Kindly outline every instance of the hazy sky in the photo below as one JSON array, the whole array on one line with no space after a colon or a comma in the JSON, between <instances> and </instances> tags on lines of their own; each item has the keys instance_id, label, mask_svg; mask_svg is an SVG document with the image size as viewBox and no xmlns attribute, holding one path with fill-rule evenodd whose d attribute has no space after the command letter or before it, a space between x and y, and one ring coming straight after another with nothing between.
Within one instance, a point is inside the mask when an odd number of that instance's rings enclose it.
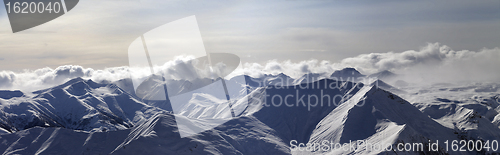
<instances>
[{"instance_id":1,"label":"hazy sky","mask_svg":"<svg viewBox=\"0 0 500 155\"><path fill-rule=\"evenodd\" d=\"M297 61L315 59L336 62L348 57L371 53L396 52L418 49L430 43L438 42L458 50L467 50L478 51L484 48L500 47L500 0L484 1L384 1L370 2L335 0L330 0L246 1L212 1L184 0L180 1L148 0L81 0L75 8L59 18L31 29L13 34L3 4L0 9L0 70L19 71L23 69L36 69L46 67L54 68L63 65L78 65L99 69L107 67L124 66L128 65L127 50L131 42L145 32L174 20L192 15L196 15L206 50L210 52L224 52L233 53L240 56L244 62L254 62L263 63L273 59Z\"/></svg>"}]
</instances>

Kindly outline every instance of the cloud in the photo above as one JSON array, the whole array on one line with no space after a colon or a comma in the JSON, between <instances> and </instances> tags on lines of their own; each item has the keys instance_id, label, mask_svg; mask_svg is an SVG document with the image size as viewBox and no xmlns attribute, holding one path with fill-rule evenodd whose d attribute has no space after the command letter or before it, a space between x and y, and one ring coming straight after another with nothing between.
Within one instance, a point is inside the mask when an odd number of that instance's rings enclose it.
<instances>
[{"instance_id":1,"label":"cloud","mask_svg":"<svg viewBox=\"0 0 500 155\"><path fill-rule=\"evenodd\" d=\"M367 75L387 70L400 74L400 78L409 82L418 83L453 82L461 81L476 82L491 82L489 81L499 82L500 78L500 72L497 71L500 64L500 50L498 47L490 49L485 48L479 51L461 50L457 51L448 46L437 43L429 43L418 50L409 50L401 52L391 52L363 54L353 57L346 58L337 63L326 61L310 60L294 63L290 61L284 61L280 62L272 60L263 65L256 63L245 63L243 69L240 73L256 77L262 76L264 74L273 74L284 73L292 77L296 78L306 73L325 73L326 77L334 71L348 67L352 67Z\"/></svg>"},{"instance_id":2,"label":"cloud","mask_svg":"<svg viewBox=\"0 0 500 155\"><path fill-rule=\"evenodd\" d=\"M73 78L80 77L87 79L91 79L98 82L111 82L126 78L130 78L132 74L139 78L144 78L151 74L150 68L131 68L126 66L106 68L101 70L95 70L91 68L86 68L76 65L63 65L65 66L60 66L55 69L47 67L34 70L25 70L22 72L18 73L10 71L0 71L0 89L19 89L28 92L61 84ZM157 74L162 74L167 79L176 79L174 80L185 79L204 78L213 76L209 70L195 67L197 62L193 61L194 57L190 56L178 56L174 60L166 62L163 66L153 66Z\"/></svg>"},{"instance_id":3,"label":"cloud","mask_svg":"<svg viewBox=\"0 0 500 155\"><path fill-rule=\"evenodd\" d=\"M48 66L52 68L67 64L78 65L100 69L107 67L127 65L126 51L131 42L145 32L163 24L192 15L196 15L207 51L228 52L241 55L251 55L251 57L242 57L243 62L256 62L263 63L272 59L298 61L311 58L316 59L338 61L344 58L372 52L382 52L393 50L400 52L421 45L427 41L445 43L455 48L475 50L484 47L491 48L497 46L500 34L498 1L458 1L449 2L409 1L405 2L393 1L380 2L322 1L213 1L201 3L197 1L128 0L124 1L110 0L92 1L82 1L71 11L57 19L20 33L13 34L5 11L0 12L0 32L4 32L0 37L0 55L8 55L0 64L0 69L18 70L23 69L37 69L41 66Z\"/></svg>"},{"instance_id":4,"label":"cloud","mask_svg":"<svg viewBox=\"0 0 500 155\"><path fill-rule=\"evenodd\" d=\"M446 46L440 47L438 42L433 44L429 44L418 51L411 50L398 53L391 52L383 53L378 53L362 54L358 56L349 58L342 60L340 64L342 65L355 67L363 69L364 72L369 72L371 73L383 70L389 70L405 68L410 67L421 64L436 64L441 62L445 59L455 56L454 51L450 51L450 49Z\"/></svg>"},{"instance_id":5,"label":"cloud","mask_svg":"<svg viewBox=\"0 0 500 155\"><path fill-rule=\"evenodd\" d=\"M376 53L364 54L354 57L344 59L337 65L341 67L354 67L366 74L388 70L406 75L414 81L417 77L420 81L431 80L444 82L449 81L475 81L496 80L500 79L500 74L497 68L500 64L500 48L487 49L483 49L479 51L472 51L466 50L456 51L445 45L441 45L438 43L430 43L417 51L411 50L398 53L391 52L383 53Z\"/></svg>"},{"instance_id":6,"label":"cloud","mask_svg":"<svg viewBox=\"0 0 500 155\"><path fill-rule=\"evenodd\" d=\"M500 48L484 49L477 51L462 50L456 51L449 47L438 43L430 43L417 50L411 50L400 52L393 52L362 54L357 56L344 59L336 64L328 61L310 60L306 60L298 62L271 60L264 64L254 63L244 63L227 77L244 74L254 77L259 77L265 74L275 74L284 73L294 78L297 78L307 73L323 73L326 77L336 70L351 66L366 75L386 70L388 70L404 76L404 80L415 83L426 82L476 81L477 82L494 81L498 82L500 78L500 72L498 72L498 66L500 66ZM96 70L75 65L65 65L53 69L48 67L34 70L25 70L22 72L0 71L0 89L19 89L27 92L49 87L63 83L71 78L80 77L97 81L114 81L126 78L130 78L131 74L140 77L145 77L151 73L150 68L131 68L127 66L106 68L101 70ZM154 70L162 74L168 79L188 79L208 77L214 75L206 70L195 67L197 62L191 60L195 57L187 56L179 56L174 60L166 62L163 66L154 66Z\"/></svg>"},{"instance_id":7,"label":"cloud","mask_svg":"<svg viewBox=\"0 0 500 155\"><path fill-rule=\"evenodd\" d=\"M8 87L12 86L12 84L15 78L16 77L14 72L8 71L4 71L0 72L0 87Z\"/></svg>"},{"instance_id":8,"label":"cloud","mask_svg":"<svg viewBox=\"0 0 500 155\"><path fill-rule=\"evenodd\" d=\"M276 60L272 60L268 61L264 66L258 63L244 63L241 68L236 70L233 74L243 74L248 75L254 77L260 77L266 74L271 74L275 75L281 73L286 74L291 77L296 78L308 73L324 73L331 74L335 69L333 65L328 61L319 61L314 59L312 60L306 60L295 63L289 60L280 62Z\"/></svg>"},{"instance_id":9,"label":"cloud","mask_svg":"<svg viewBox=\"0 0 500 155\"><path fill-rule=\"evenodd\" d=\"M103 80L112 81L127 78L129 73L128 67L121 67L107 68L103 70L95 70L91 68L85 68L81 66L73 65L67 65L63 66L60 66L55 69L49 68L48 67L34 70L24 70L23 72L17 73L10 71L0 71L0 89L18 89L27 92L33 91L61 84L73 78L79 77L96 80L97 81L105 81Z\"/></svg>"},{"instance_id":10,"label":"cloud","mask_svg":"<svg viewBox=\"0 0 500 155\"><path fill-rule=\"evenodd\" d=\"M61 66L54 69L48 68L43 68L35 70L26 70L20 73L16 73L11 71L0 71L0 88L7 89L18 89L31 91L55 85L60 84L68 79L78 77L88 77L93 70L91 69L86 69L80 66L65 65L67 66Z\"/></svg>"}]
</instances>

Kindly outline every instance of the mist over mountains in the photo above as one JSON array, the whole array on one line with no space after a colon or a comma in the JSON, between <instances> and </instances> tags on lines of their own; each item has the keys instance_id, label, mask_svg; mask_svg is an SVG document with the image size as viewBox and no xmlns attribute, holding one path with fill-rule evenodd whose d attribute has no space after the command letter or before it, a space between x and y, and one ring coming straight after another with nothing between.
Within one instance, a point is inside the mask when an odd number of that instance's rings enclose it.
<instances>
[{"instance_id":1,"label":"mist over mountains","mask_svg":"<svg viewBox=\"0 0 500 155\"><path fill-rule=\"evenodd\" d=\"M311 73L320 74L325 77L329 77L334 72L346 68L354 68L360 73L367 75L389 71L395 74L402 75L399 79L409 82L424 84L429 84L447 82L482 82L486 81L497 82L500 77L500 73L496 71L496 66L500 66L500 49L496 48L490 49L482 49L478 51L458 50L454 50L447 46L436 43L430 43L417 50L410 50L397 53L397 52L363 54L355 57L345 58L340 63L335 63L326 61L310 60L298 62L285 61L281 62L272 60L265 64L251 63L243 63L241 68L237 68L230 76L244 75L248 75L255 78L261 77L267 74L276 75L283 73L295 79L299 78L305 74ZM20 72L6 71L0 71L0 89L17 90L21 90L29 92L58 85L65 81L73 78L80 77L98 82L108 81L107 82L128 78L133 74L139 76L147 76L149 69L145 68L114 67L102 69L85 68L81 66L73 65L65 65L53 69L48 67L34 70L25 70ZM189 66L181 65L186 63L193 57L187 56L181 56L174 60L167 62L162 66L155 66L156 70L161 70L172 79L178 79L186 74L192 75L195 69ZM183 70L172 68L175 66L183 66ZM386 75L376 75L379 76L388 76Z\"/></svg>"},{"instance_id":2,"label":"mist over mountains","mask_svg":"<svg viewBox=\"0 0 500 155\"><path fill-rule=\"evenodd\" d=\"M167 96L183 95L158 101L151 92L165 87L154 83L142 85L140 90L152 90L138 93L130 78L131 74L154 81L147 68L116 67L99 70L71 65L20 72L0 71L0 114L0 152L7 154L168 154L447 154L496 154L498 150L455 151L449 149L448 142L463 141L497 142L500 137L500 75L490 66L499 66L499 49L484 49L478 52L468 51L454 51L449 47L435 43L423 47L418 51L395 52L366 54L344 59L340 63L312 60L295 63L288 61L283 62L271 61L264 65L253 63L244 63L224 80L232 86L228 89L239 97L228 100L223 96L210 94L211 89L204 87L219 79L212 79L190 65L191 56L181 56L160 66L154 66L165 79L166 88L170 88ZM400 150L397 146L415 143L418 150ZM172 100L182 103L181 106L171 104ZM226 103L231 103L233 107L227 108ZM191 79L182 79L188 75Z\"/></svg>"},{"instance_id":3,"label":"mist over mountains","mask_svg":"<svg viewBox=\"0 0 500 155\"><path fill-rule=\"evenodd\" d=\"M249 95L239 99L248 101L248 105L240 108L242 112L235 117L216 127L188 137L181 138L176 122L187 117L194 118L216 117L221 109L208 107L204 105L221 102L217 97L202 93L195 94L189 101L197 110L190 113L174 114L169 101L156 101L146 100L135 95L130 79L99 82L90 79L74 78L60 85L31 92L0 90L0 129L2 142L0 148L4 154L133 154L141 153L162 154L341 154L391 154L395 152L399 154L477 154L493 153L497 151L474 151L468 152L446 151L444 142L456 140L492 141L500 139L499 84L489 83L445 83L426 86L416 85L409 81L408 87L393 86L383 80L396 82L400 75L385 71L370 75L364 75L352 68L347 68L328 74L309 73L295 79L285 74L267 74L257 77L242 75L248 82L243 86ZM414 151L374 149L367 145L361 145L352 151L339 148L324 150L299 146L300 143L320 144L325 141L334 144L354 145L359 139L368 144L390 145L395 147L399 144L414 143L422 144L424 148L438 141L440 147L434 152L426 149ZM170 80L170 85L178 85L187 81ZM194 127L201 124L191 122Z\"/></svg>"}]
</instances>

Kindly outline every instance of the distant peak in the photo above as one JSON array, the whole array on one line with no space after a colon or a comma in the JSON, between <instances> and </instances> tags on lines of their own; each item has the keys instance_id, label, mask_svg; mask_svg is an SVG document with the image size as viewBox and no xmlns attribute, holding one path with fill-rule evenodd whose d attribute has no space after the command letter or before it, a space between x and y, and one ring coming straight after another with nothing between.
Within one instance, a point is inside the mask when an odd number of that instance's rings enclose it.
<instances>
[{"instance_id":1,"label":"distant peak","mask_svg":"<svg viewBox=\"0 0 500 155\"><path fill-rule=\"evenodd\" d=\"M280 73L276 76L287 76L287 75L283 73Z\"/></svg>"},{"instance_id":2,"label":"distant peak","mask_svg":"<svg viewBox=\"0 0 500 155\"><path fill-rule=\"evenodd\" d=\"M348 67L346 68L345 68L341 70L338 71L342 72L350 72L360 74L360 72L354 68Z\"/></svg>"},{"instance_id":3,"label":"distant peak","mask_svg":"<svg viewBox=\"0 0 500 155\"><path fill-rule=\"evenodd\" d=\"M396 76L397 75L388 70L384 70L370 75L369 76L369 77L373 77L381 79L391 78Z\"/></svg>"},{"instance_id":4,"label":"distant peak","mask_svg":"<svg viewBox=\"0 0 500 155\"><path fill-rule=\"evenodd\" d=\"M325 73L313 73L312 72L302 75L304 77L315 77L323 75Z\"/></svg>"},{"instance_id":5,"label":"distant peak","mask_svg":"<svg viewBox=\"0 0 500 155\"><path fill-rule=\"evenodd\" d=\"M356 69L351 67L348 67L341 70L343 70L350 71L348 70L354 71L358 71Z\"/></svg>"},{"instance_id":6,"label":"distant peak","mask_svg":"<svg viewBox=\"0 0 500 155\"><path fill-rule=\"evenodd\" d=\"M92 87L96 87L95 86L100 84L96 82L94 82L94 81L90 79L86 80L80 77L75 77L77 78L74 78L63 84L61 84L66 86L70 85L73 85L79 83L84 83Z\"/></svg>"},{"instance_id":7,"label":"distant peak","mask_svg":"<svg viewBox=\"0 0 500 155\"><path fill-rule=\"evenodd\" d=\"M68 81L69 82L75 82L86 81L84 79L80 77L75 77L77 78L74 78Z\"/></svg>"},{"instance_id":8,"label":"distant peak","mask_svg":"<svg viewBox=\"0 0 500 155\"><path fill-rule=\"evenodd\" d=\"M96 88L101 86L101 84L95 82L89 79L90 80L86 80L80 77L76 77L60 85L49 88L36 91L35 91L32 93L38 94L49 91L55 89L60 89L75 85L76 86L81 86L86 85L91 87L89 88Z\"/></svg>"},{"instance_id":9,"label":"distant peak","mask_svg":"<svg viewBox=\"0 0 500 155\"><path fill-rule=\"evenodd\" d=\"M343 68L345 69L338 70L332 73L331 77L336 77L351 76L356 77L365 76L362 74L354 68L349 67L347 68Z\"/></svg>"},{"instance_id":10,"label":"distant peak","mask_svg":"<svg viewBox=\"0 0 500 155\"><path fill-rule=\"evenodd\" d=\"M380 72L377 73L380 74L393 75L394 75L394 73L388 70L384 70Z\"/></svg>"}]
</instances>

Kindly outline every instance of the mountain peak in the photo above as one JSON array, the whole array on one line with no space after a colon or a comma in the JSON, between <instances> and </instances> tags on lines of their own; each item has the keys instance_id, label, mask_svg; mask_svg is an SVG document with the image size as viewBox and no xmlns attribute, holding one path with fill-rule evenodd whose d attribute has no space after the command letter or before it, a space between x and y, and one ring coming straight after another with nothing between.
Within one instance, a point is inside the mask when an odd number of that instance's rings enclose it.
<instances>
[{"instance_id":1,"label":"mountain peak","mask_svg":"<svg viewBox=\"0 0 500 155\"><path fill-rule=\"evenodd\" d=\"M275 76L279 77L289 77L289 76L283 73L280 73Z\"/></svg>"},{"instance_id":2,"label":"mountain peak","mask_svg":"<svg viewBox=\"0 0 500 155\"><path fill-rule=\"evenodd\" d=\"M80 77L76 77L76 78L71 79L64 83L60 85L56 86L46 89L44 89L32 92L35 94L38 94L49 91L55 89L63 89L76 84L76 85L80 85L82 84L87 85L91 88L95 88L100 87L106 84L100 84L95 82L90 79L86 80Z\"/></svg>"},{"instance_id":3,"label":"mountain peak","mask_svg":"<svg viewBox=\"0 0 500 155\"><path fill-rule=\"evenodd\" d=\"M362 74L354 68L343 68L345 69L335 71L331 74L330 78L335 78L341 81L358 81L360 77L364 77L366 76Z\"/></svg>"},{"instance_id":4,"label":"mountain peak","mask_svg":"<svg viewBox=\"0 0 500 155\"><path fill-rule=\"evenodd\" d=\"M392 72L388 70L385 70L378 73L389 74L395 74L393 73Z\"/></svg>"},{"instance_id":5,"label":"mountain peak","mask_svg":"<svg viewBox=\"0 0 500 155\"><path fill-rule=\"evenodd\" d=\"M354 71L358 72L356 69L351 67L347 67L347 68L342 69L342 71Z\"/></svg>"},{"instance_id":6,"label":"mountain peak","mask_svg":"<svg viewBox=\"0 0 500 155\"><path fill-rule=\"evenodd\" d=\"M451 135L451 130L444 127L421 112L415 107L403 99L391 93L373 86L366 86L348 100L333 110L318 124L313 132L309 142L314 143L326 140L336 143L349 143L350 141L365 140L369 143L374 143L384 141L384 143L393 144L398 141L427 143L427 139L432 139L441 141L443 139L456 139L452 133ZM378 154L384 152L369 152L355 152L361 154ZM343 149L344 153L336 152L338 154L355 154ZM415 137L426 137L422 140ZM364 148L361 150L367 150Z\"/></svg>"},{"instance_id":7,"label":"mountain peak","mask_svg":"<svg viewBox=\"0 0 500 155\"><path fill-rule=\"evenodd\" d=\"M340 74L345 74L358 75L362 75L361 73L354 68L346 68L339 70L335 71L332 75L337 74L335 73Z\"/></svg>"},{"instance_id":8,"label":"mountain peak","mask_svg":"<svg viewBox=\"0 0 500 155\"><path fill-rule=\"evenodd\" d=\"M369 77L371 77L380 79L384 79L386 80L394 77L396 76L398 76L390 71L386 70L383 71L369 75Z\"/></svg>"}]
</instances>

